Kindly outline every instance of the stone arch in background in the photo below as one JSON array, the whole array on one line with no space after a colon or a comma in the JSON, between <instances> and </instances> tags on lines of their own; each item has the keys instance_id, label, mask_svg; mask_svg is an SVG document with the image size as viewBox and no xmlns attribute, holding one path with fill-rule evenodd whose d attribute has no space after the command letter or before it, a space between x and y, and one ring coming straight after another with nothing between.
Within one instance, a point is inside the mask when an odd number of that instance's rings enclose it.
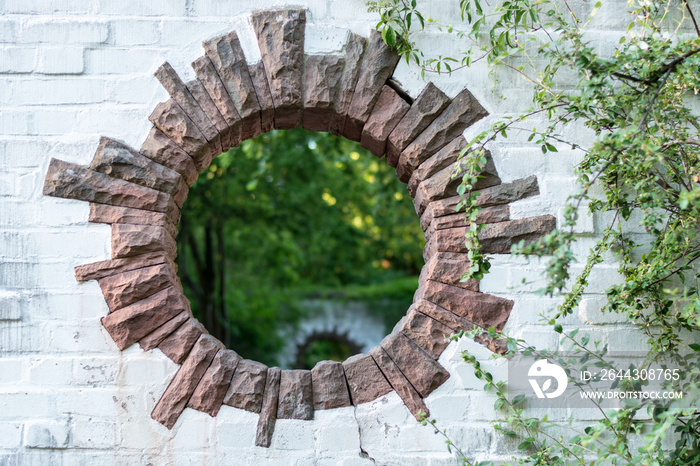
<instances>
[{"instance_id":1,"label":"stone arch in background","mask_svg":"<svg viewBox=\"0 0 700 466\"><path fill-rule=\"evenodd\" d=\"M122 351L137 342L146 351L157 348L181 366L151 413L152 418L171 429L187 406L215 417L223 404L260 414L255 444L269 447L276 418L313 419L314 411L367 403L395 389L411 413L428 412L423 400L450 376L437 360L447 345L442 335L478 327L503 329L514 302L479 292L479 282L460 282L466 259L464 214L454 211L459 201L452 167L466 143L461 133L487 113L466 88L451 100L431 83L413 100L391 78L399 58L374 30L368 39L351 33L343 55L304 55L305 9L255 11L251 19L262 55L261 63L248 64L235 31L204 43L206 54L192 63L198 78L185 84L167 62L155 74L172 98L156 106L149 118L154 126L139 151L103 136L89 168L52 158L45 181L43 194L90 202L90 222L111 224L112 259L76 267L78 281L97 280L110 310L101 322ZM210 335L193 316L176 274L176 227L189 187L219 154L265 131L297 128L324 131L356 141L396 168L398 178L407 183L427 242L424 252L425 263L413 304L391 334L367 354L357 354L342 363L323 361L311 370L282 370L244 359ZM552 216L510 220L508 203L539 193L535 176L502 184L490 159L478 184L481 222L487 223L480 236L485 253L508 254L513 243L532 240L555 228ZM481 342L497 353L505 350L497 341L482 338Z\"/></svg>"}]
</instances>

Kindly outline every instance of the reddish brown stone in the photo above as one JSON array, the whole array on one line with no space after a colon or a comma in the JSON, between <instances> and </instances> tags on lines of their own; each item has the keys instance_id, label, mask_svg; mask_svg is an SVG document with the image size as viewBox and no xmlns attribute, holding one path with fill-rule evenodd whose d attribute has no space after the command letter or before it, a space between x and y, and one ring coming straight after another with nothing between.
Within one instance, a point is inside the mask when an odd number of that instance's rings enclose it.
<instances>
[{"instance_id":1,"label":"reddish brown stone","mask_svg":"<svg viewBox=\"0 0 700 466\"><path fill-rule=\"evenodd\" d=\"M250 360L244 359L238 365L230 385L224 398L224 404L249 411L255 413L260 413L262 405L264 391L268 368L264 364Z\"/></svg>"},{"instance_id":2,"label":"reddish brown stone","mask_svg":"<svg viewBox=\"0 0 700 466\"><path fill-rule=\"evenodd\" d=\"M421 290L429 280L443 283L474 291L479 291L478 281L469 280L461 283L461 277L469 269L469 262L465 254L461 254L438 252L431 257L425 264L421 270L419 281L419 290Z\"/></svg>"},{"instance_id":3,"label":"reddish brown stone","mask_svg":"<svg viewBox=\"0 0 700 466\"><path fill-rule=\"evenodd\" d=\"M225 35L209 40L203 44L207 55L215 67L238 113L243 121L242 140L253 138L261 133L261 123L260 116L261 108L249 71L247 63L236 32L234 31Z\"/></svg>"},{"instance_id":4,"label":"reddish brown stone","mask_svg":"<svg viewBox=\"0 0 700 466\"><path fill-rule=\"evenodd\" d=\"M438 88L431 82L429 82L412 104L408 111L391 133L387 141L387 163L393 167L396 167L401 153L406 147L410 143L448 106L450 99Z\"/></svg>"},{"instance_id":5,"label":"reddish brown stone","mask_svg":"<svg viewBox=\"0 0 700 466\"><path fill-rule=\"evenodd\" d=\"M227 123L214 102L199 79L195 79L185 84L188 90L214 127L220 137L221 143L221 148L222 152L226 152L231 147L230 132Z\"/></svg>"},{"instance_id":6,"label":"reddish brown stone","mask_svg":"<svg viewBox=\"0 0 700 466\"><path fill-rule=\"evenodd\" d=\"M424 238L428 241L434 232L434 231L465 226L465 213L461 212L433 219L424 234ZM487 207L480 210L477 214L477 223L481 224L488 223L497 223L509 220L509 205L498 205Z\"/></svg>"},{"instance_id":7,"label":"reddish brown stone","mask_svg":"<svg viewBox=\"0 0 700 466\"><path fill-rule=\"evenodd\" d=\"M351 32L345 48L345 66L339 87L338 96L335 107L335 114L331 125L330 132L337 136L341 136L345 125L346 116L353 96L359 75L361 70L363 57L368 39Z\"/></svg>"},{"instance_id":8,"label":"reddish brown stone","mask_svg":"<svg viewBox=\"0 0 700 466\"><path fill-rule=\"evenodd\" d=\"M202 166L206 166L211 159L211 155L208 142L204 136L192 121L172 98L167 101L157 104L155 108L149 117L150 121L193 158L198 170L201 171Z\"/></svg>"},{"instance_id":9,"label":"reddish brown stone","mask_svg":"<svg viewBox=\"0 0 700 466\"><path fill-rule=\"evenodd\" d=\"M180 415L184 410L193 392L212 361L215 355L221 348L220 342L209 335L202 335L194 347L186 361L180 368L151 413L152 418L170 429L174 426Z\"/></svg>"},{"instance_id":10,"label":"reddish brown stone","mask_svg":"<svg viewBox=\"0 0 700 466\"><path fill-rule=\"evenodd\" d=\"M442 323L416 310L412 307L409 311L408 316L400 330L405 334L425 351L429 355L436 361L449 344L449 340L447 340L451 334L456 333L453 329Z\"/></svg>"},{"instance_id":11,"label":"reddish brown stone","mask_svg":"<svg viewBox=\"0 0 700 466\"><path fill-rule=\"evenodd\" d=\"M362 403L370 402L383 395L390 392L392 388L370 355L360 353L349 358L342 363L349 389L352 402L355 406Z\"/></svg>"},{"instance_id":12,"label":"reddish brown stone","mask_svg":"<svg viewBox=\"0 0 700 466\"><path fill-rule=\"evenodd\" d=\"M291 129L301 126L301 121L303 101L304 45L306 14L304 9L286 9L284 10L271 10L254 12L251 17L251 21L256 34L267 76L268 82L275 108L275 129Z\"/></svg>"},{"instance_id":13,"label":"reddish brown stone","mask_svg":"<svg viewBox=\"0 0 700 466\"><path fill-rule=\"evenodd\" d=\"M313 55L306 58L303 124L303 128L309 130L323 132L329 131L333 116L344 65L344 59L338 56L328 55Z\"/></svg>"},{"instance_id":14,"label":"reddish brown stone","mask_svg":"<svg viewBox=\"0 0 700 466\"><path fill-rule=\"evenodd\" d=\"M493 326L498 330L502 329L508 318L513 305L513 301L440 283L431 281L431 286L426 287L424 299L463 317L481 327L486 328Z\"/></svg>"},{"instance_id":15,"label":"reddish brown stone","mask_svg":"<svg viewBox=\"0 0 700 466\"><path fill-rule=\"evenodd\" d=\"M100 173L154 189L176 196L181 189L187 189L183 179L176 171L154 162L122 143L102 136L94 157L89 168Z\"/></svg>"},{"instance_id":16,"label":"reddish brown stone","mask_svg":"<svg viewBox=\"0 0 700 466\"><path fill-rule=\"evenodd\" d=\"M408 182L413 171L424 161L462 133L466 128L488 114L466 88L454 98L443 112L411 143L402 151L397 168L397 174L402 182Z\"/></svg>"},{"instance_id":17,"label":"reddish brown stone","mask_svg":"<svg viewBox=\"0 0 700 466\"><path fill-rule=\"evenodd\" d=\"M196 341L204 334L208 333L201 323L196 318L192 317L166 338L157 347L175 363L180 364L186 359Z\"/></svg>"},{"instance_id":18,"label":"reddish brown stone","mask_svg":"<svg viewBox=\"0 0 700 466\"><path fill-rule=\"evenodd\" d=\"M172 263L163 252L159 251L122 259L114 259L92 263L75 267L75 272L76 280L81 282L91 280L96 280L120 273L133 270L160 264Z\"/></svg>"},{"instance_id":19,"label":"reddish brown stone","mask_svg":"<svg viewBox=\"0 0 700 466\"><path fill-rule=\"evenodd\" d=\"M346 138L356 141L360 140L365 123L369 117L384 85L393 72L398 62L399 57L396 51L390 49L384 42L379 31L371 30L369 42L363 61L362 67L351 103L348 112L343 133Z\"/></svg>"},{"instance_id":20,"label":"reddish brown stone","mask_svg":"<svg viewBox=\"0 0 700 466\"><path fill-rule=\"evenodd\" d=\"M311 371L312 379L314 409L319 410L350 406L351 404L344 372L342 364L334 361L319 361Z\"/></svg>"},{"instance_id":21,"label":"reddish brown stone","mask_svg":"<svg viewBox=\"0 0 700 466\"><path fill-rule=\"evenodd\" d=\"M192 157L188 154L163 132L154 126L151 130L148 136L142 145L140 152L146 157L160 164L168 167L179 173L183 178L188 186L193 185L199 174L194 163Z\"/></svg>"},{"instance_id":22,"label":"reddish brown stone","mask_svg":"<svg viewBox=\"0 0 700 466\"><path fill-rule=\"evenodd\" d=\"M171 285L179 286L173 267L167 263L152 266L124 272L97 279L108 306L111 312L139 301Z\"/></svg>"},{"instance_id":23,"label":"reddish brown stone","mask_svg":"<svg viewBox=\"0 0 700 466\"><path fill-rule=\"evenodd\" d=\"M197 386L189 401L187 406L194 409L208 414L213 417L217 415L222 405L223 400L237 366L241 358L237 353L232 350L226 349L218 352L207 370Z\"/></svg>"},{"instance_id":24,"label":"reddish brown stone","mask_svg":"<svg viewBox=\"0 0 700 466\"><path fill-rule=\"evenodd\" d=\"M402 333L395 333L386 337L382 342L380 346L384 349L396 365L416 389L422 398L426 397L449 378L449 372L426 353L415 343Z\"/></svg>"},{"instance_id":25,"label":"reddish brown stone","mask_svg":"<svg viewBox=\"0 0 700 466\"><path fill-rule=\"evenodd\" d=\"M278 405L276 418L281 419L291 419L312 420L314 416L312 380L311 372L306 370L282 370L280 380Z\"/></svg>"},{"instance_id":26,"label":"reddish brown stone","mask_svg":"<svg viewBox=\"0 0 700 466\"><path fill-rule=\"evenodd\" d=\"M214 65L206 55L199 58L191 64L199 80L203 85L225 121L229 128L228 133L224 138L231 147L237 146L241 143L242 122L235 105L228 93L224 84L218 74Z\"/></svg>"},{"instance_id":27,"label":"reddish brown stone","mask_svg":"<svg viewBox=\"0 0 700 466\"><path fill-rule=\"evenodd\" d=\"M193 122L208 141L213 141L218 134L217 130L212 123L209 118L169 63L165 62L156 71L154 75L159 81L170 95Z\"/></svg>"},{"instance_id":28,"label":"reddish brown stone","mask_svg":"<svg viewBox=\"0 0 700 466\"><path fill-rule=\"evenodd\" d=\"M372 152L375 156L382 157L386 150L386 141L390 133L408 110L410 105L402 98L390 87L386 85L384 85L370 116L365 124L363 128L361 139L361 145Z\"/></svg>"},{"instance_id":29,"label":"reddish brown stone","mask_svg":"<svg viewBox=\"0 0 700 466\"><path fill-rule=\"evenodd\" d=\"M179 210L171 195L153 189L137 185L123 180L115 179L88 169L79 165L52 159L50 163L43 188L43 194L51 196L112 205L122 206L165 213L175 224L179 218Z\"/></svg>"},{"instance_id":30,"label":"reddish brown stone","mask_svg":"<svg viewBox=\"0 0 700 466\"><path fill-rule=\"evenodd\" d=\"M174 260L177 254L177 244L170 234L163 227L147 225L113 224L111 237L112 253L112 258L122 258L139 255L151 252L164 252L169 258Z\"/></svg>"},{"instance_id":31,"label":"reddish brown stone","mask_svg":"<svg viewBox=\"0 0 700 466\"><path fill-rule=\"evenodd\" d=\"M514 181L515 182L498 185L480 190L476 202L480 207L487 207L506 204L520 199L539 194L536 177L532 176L527 178ZM425 211L421 216L421 229L426 230L434 218L440 217L453 214L457 211L456 207L461 200L459 196L451 196L451 197L434 201L429 204Z\"/></svg>"},{"instance_id":32,"label":"reddish brown stone","mask_svg":"<svg viewBox=\"0 0 700 466\"><path fill-rule=\"evenodd\" d=\"M144 351L149 351L156 348L162 341L174 332L191 317L192 317L191 312L182 312L165 323L143 338L139 340L139 344Z\"/></svg>"},{"instance_id":33,"label":"reddish brown stone","mask_svg":"<svg viewBox=\"0 0 700 466\"><path fill-rule=\"evenodd\" d=\"M262 132L270 132L274 127L274 105L267 80L267 75L263 61L249 67L250 74L257 96L259 104L261 108L261 128Z\"/></svg>"},{"instance_id":34,"label":"reddish brown stone","mask_svg":"<svg viewBox=\"0 0 700 466\"><path fill-rule=\"evenodd\" d=\"M460 135L421 164L412 174L407 186L412 197L415 197L417 188L420 183L436 174L447 167L454 165L458 159L461 152L466 146L466 141L462 135Z\"/></svg>"},{"instance_id":35,"label":"reddish brown stone","mask_svg":"<svg viewBox=\"0 0 700 466\"><path fill-rule=\"evenodd\" d=\"M138 341L183 311L189 312L189 303L180 289L171 286L143 300L115 311L102 318L102 323L120 349L124 350Z\"/></svg>"},{"instance_id":36,"label":"reddish brown stone","mask_svg":"<svg viewBox=\"0 0 700 466\"><path fill-rule=\"evenodd\" d=\"M163 227L174 239L177 235L177 228L163 213L103 204L98 204L90 203L90 212L88 221L93 223L143 225L151 225Z\"/></svg>"},{"instance_id":37,"label":"reddish brown stone","mask_svg":"<svg viewBox=\"0 0 700 466\"><path fill-rule=\"evenodd\" d=\"M453 165L449 165L419 184L415 194L414 206L419 217L423 213L430 202L451 196L457 194L457 189L463 178L457 172L457 168ZM486 166L484 166L475 185L472 188L476 190L500 184L501 182L491 158L488 156Z\"/></svg>"},{"instance_id":38,"label":"reddish brown stone","mask_svg":"<svg viewBox=\"0 0 700 466\"><path fill-rule=\"evenodd\" d=\"M256 446L265 447L269 447L271 443L271 439L274 431L278 407L278 400L281 374L281 370L276 367L272 367L267 372L267 376L265 384L262 407L258 422L256 436Z\"/></svg>"},{"instance_id":39,"label":"reddish brown stone","mask_svg":"<svg viewBox=\"0 0 700 466\"><path fill-rule=\"evenodd\" d=\"M438 321L454 330L454 334L460 331L471 331L480 326L471 321L444 308L425 300L419 300L414 304L414 308L429 317ZM507 348L503 341L498 339L486 337L481 335L475 335L474 340L488 347L490 350L500 354L504 354Z\"/></svg>"},{"instance_id":40,"label":"reddish brown stone","mask_svg":"<svg viewBox=\"0 0 700 466\"><path fill-rule=\"evenodd\" d=\"M408 409L418 420L421 413L429 416L429 411L419 394L402 372L385 351L379 346L372 349L369 353L393 388L401 398Z\"/></svg>"}]
</instances>

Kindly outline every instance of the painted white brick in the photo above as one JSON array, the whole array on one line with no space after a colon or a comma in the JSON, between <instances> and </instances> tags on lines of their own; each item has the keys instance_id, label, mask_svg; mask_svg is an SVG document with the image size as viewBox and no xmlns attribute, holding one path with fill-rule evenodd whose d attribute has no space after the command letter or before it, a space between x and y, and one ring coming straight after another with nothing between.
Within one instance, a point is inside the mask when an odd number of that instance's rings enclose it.
<instances>
[{"instance_id":1,"label":"painted white brick","mask_svg":"<svg viewBox=\"0 0 700 466\"><path fill-rule=\"evenodd\" d=\"M314 446L314 432L313 423L301 420L285 419L278 419L276 423L275 430L270 448L277 450L313 450Z\"/></svg>"},{"instance_id":2,"label":"painted white brick","mask_svg":"<svg viewBox=\"0 0 700 466\"><path fill-rule=\"evenodd\" d=\"M342 451L359 451L360 447L359 429L354 416L354 407L346 407L333 410L324 410L316 411L314 417L315 439L315 450L318 452L327 452L330 454Z\"/></svg>"},{"instance_id":3,"label":"painted white brick","mask_svg":"<svg viewBox=\"0 0 700 466\"><path fill-rule=\"evenodd\" d=\"M15 41L17 36L18 24L16 21L8 19L0 19L0 43L10 43Z\"/></svg>"},{"instance_id":4,"label":"painted white brick","mask_svg":"<svg viewBox=\"0 0 700 466\"><path fill-rule=\"evenodd\" d=\"M83 48L71 47L73 48L55 47L45 47L40 51L39 58L39 62L36 71L45 74L81 74L84 68L83 57Z\"/></svg>"},{"instance_id":5,"label":"painted white brick","mask_svg":"<svg viewBox=\"0 0 700 466\"><path fill-rule=\"evenodd\" d=\"M116 2L109 0L98 0L98 5L97 10L99 14L125 16L123 15L144 16L183 16L186 12L186 0L155 0L147 2L143 2L138 0L127 0Z\"/></svg>"},{"instance_id":6,"label":"painted white brick","mask_svg":"<svg viewBox=\"0 0 700 466\"><path fill-rule=\"evenodd\" d=\"M49 79L44 78L40 79L23 79L14 83L15 91L12 97L12 105L52 105L98 103L105 100L105 81L100 79L68 78Z\"/></svg>"},{"instance_id":7,"label":"painted white brick","mask_svg":"<svg viewBox=\"0 0 700 466\"><path fill-rule=\"evenodd\" d=\"M29 448L62 449L68 447L70 434L69 424L64 421L41 420L28 422L25 426L24 445Z\"/></svg>"},{"instance_id":8,"label":"painted white brick","mask_svg":"<svg viewBox=\"0 0 700 466\"><path fill-rule=\"evenodd\" d=\"M113 448L116 442L116 423L112 421L97 420L90 417L81 416L73 420L72 431L72 442L75 447L80 448L103 449Z\"/></svg>"},{"instance_id":9,"label":"painted white brick","mask_svg":"<svg viewBox=\"0 0 700 466\"><path fill-rule=\"evenodd\" d=\"M183 19L179 20L163 20L161 27L161 35L159 43L162 45L200 44L206 40L228 32L234 29L231 22L222 21L222 18L217 18L217 21L206 22L200 21L195 21Z\"/></svg>"},{"instance_id":10,"label":"painted white brick","mask_svg":"<svg viewBox=\"0 0 700 466\"><path fill-rule=\"evenodd\" d=\"M22 424L17 422L0 422L0 448L15 449L20 447L22 440Z\"/></svg>"},{"instance_id":11,"label":"painted white brick","mask_svg":"<svg viewBox=\"0 0 700 466\"><path fill-rule=\"evenodd\" d=\"M23 359L17 358L0 358L0 383L5 386L19 383L23 381Z\"/></svg>"},{"instance_id":12,"label":"painted white brick","mask_svg":"<svg viewBox=\"0 0 700 466\"><path fill-rule=\"evenodd\" d=\"M64 19L58 20L52 19L43 19L31 20L23 24L20 34L20 40L25 43L81 44L98 44L107 41L109 31L107 23L103 22L85 21L79 21Z\"/></svg>"},{"instance_id":13,"label":"painted white brick","mask_svg":"<svg viewBox=\"0 0 700 466\"><path fill-rule=\"evenodd\" d=\"M160 22L152 20L137 20L133 19L125 20L119 19L110 22L110 28L111 32L110 39L110 43L120 46L143 45L151 45L159 42L160 36Z\"/></svg>"},{"instance_id":14,"label":"painted white brick","mask_svg":"<svg viewBox=\"0 0 700 466\"><path fill-rule=\"evenodd\" d=\"M15 73L30 73L36 68L37 54L35 49L24 47L15 47L11 46L0 48L0 73L14 74Z\"/></svg>"},{"instance_id":15,"label":"painted white brick","mask_svg":"<svg viewBox=\"0 0 700 466\"><path fill-rule=\"evenodd\" d=\"M29 383L40 387L58 385L67 385L71 383L73 376L73 359L59 358L47 357L49 358L33 359L29 361Z\"/></svg>"},{"instance_id":16,"label":"painted white brick","mask_svg":"<svg viewBox=\"0 0 700 466\"><path fill-rule=\"evenodd\" d=\"M168 95L153 76L133 76L126 79L109 82L108 100L121 104L142 104L145 102L151 102L164 101L168 99Z\"/></svg>"},{"instance_id":17,"label":"painted white brick","mask_svg":"<svg viewBox=\"0 0 700 466\"><path fill-rule=\"evenodd\" d=\"M333 27L324 26L321 24L307 24L306 28L304 48L306 54L326 54L331 53L336 54L340 54L343 50L347 42L349 31L340 29Z\"/></svg>"},{"instance_id":18,"label":"painted white brick","mask_svg":"<svg viewBox=\"0 0 700 466\"><path fill-rule=\"evenodd\" d=\"M207 17L211 16L216 17L222 17L238 15L256 10L279 8L283 7L283 3L278 0L240 0L236 2L217 2L198 0L193 0L193 13L197 16ZM327 2L323 0L307 0L303 2L303 6L309 10L307 13L307 21L324 18L327 10ZM355 14L361 14L367 10L363 3L357 2L360 6L356 8L349 3L342 6L345 11L351 11ZM290 5L300 5L299 3Z\"/></svg>"},{"instance_id":19,"label":"painted white brick","mask_svg":"<svg viewBox=\"0 0 700 466\"><path fill-rule=\"evenodd\" d=\"M85 51L86 72L92 74L131 74L150 75L163 63L164 59L160 51L148 49L124 48L108 48L103 49L89 49Z\"/></svg>"}]
</instances>

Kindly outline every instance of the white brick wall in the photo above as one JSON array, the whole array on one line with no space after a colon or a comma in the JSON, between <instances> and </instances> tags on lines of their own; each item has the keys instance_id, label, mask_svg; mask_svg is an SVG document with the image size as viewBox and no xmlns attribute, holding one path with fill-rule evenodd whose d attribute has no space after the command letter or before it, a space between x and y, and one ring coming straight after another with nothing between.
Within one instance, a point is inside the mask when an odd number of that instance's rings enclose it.
<instances>
[{"instance_id":1,"label":"white brick wall","mask_svg":"<svg viewBox=\"0 0 700 466\"><path fill-rule=\"evenodd\" d=\"M252 447L257 416L224 406L216 419L188 409L172 432L150 419L150 412L178 367L159 352L143 353L137 346L120 353L99 322L107 309L96 283L76 284L72 269L75 265L109 258L109 227L86 224L88 210L84 203L43 197L40 190L50 157L84 164L90 162L100 134L109 136L139 147L149 129L148 115L155 104L167 97L151 73L167 58L187 80L194 76L188 62L202 54L201 41L234 28L245 28L250 10L284 4L283 0L230 1L208 0L0 0L0 465L21 464L298 464L339 465L394 464L399 465L454 464L440 437L415 422L394 392L362 407L316 413L315 422L278 421L271 449ZM457 443L480 459L507 459L517 448L491 429L494 397L481 391L483 384L460 359L459 350L470 349L486 360L489 353L471 342L463 341L448 348L441 359L453 377L428 398L427 405ZM573 191L572 168L580 156L564 151L545 157L518 137L491 148L503 181L537 174L542 195L511 206L515 218L548 213L559 215L562 202ZM517 300L507 329L542 346L557 347L559 337L542 325L539 317L559 301L535 296L542 262L507 256L495 258L493 272L483 282L484 291ZM313 53L338 51L349 30L366 35L377 19L365 11L364 0L299 0L310 9L306 48ZM466 85L493 115L470 131L482 131L499 115L530 105L529 86L504 73L498 90L481 66L434 80L451 97ZM566 319L567 328L583 327L604 339L613 332L611 351L638 349L640 339L615 316L600 315L603 288L617 279L613 264L596 268L590 294L583 299L579 314ZM608 30L628 24L617 13L624 0L613 0L596 18L601 47L610 47L616 36ZM431 27L418 38L424 49L446 55L458 53L459 43ZM432 0L424 8L429 16L455 23L455 2ZM415 96L424 84L416 70L401 62L395 76ZM579 234L594 235L599 227L591 218L581 220ZM255 61L251 31L247 28L241 39L248 55ZM503 365L486 361L485 366L495 374L505 376ZM577 254L583 257L594 238L587 237Z\"/></svg>"}]
</instances>

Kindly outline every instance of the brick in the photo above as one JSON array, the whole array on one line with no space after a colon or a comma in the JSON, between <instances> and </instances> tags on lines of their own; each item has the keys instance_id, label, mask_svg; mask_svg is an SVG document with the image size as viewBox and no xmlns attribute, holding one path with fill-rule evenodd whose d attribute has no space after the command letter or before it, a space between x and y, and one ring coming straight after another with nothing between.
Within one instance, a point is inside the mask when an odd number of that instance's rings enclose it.
<instances>
[{"instance_id":1,"label":"brick","mask_svg":"<svg viewBox=\"0 0 700 466\"><path fill-rule=\"evenodd\" d=\"M110 21L110 42L118 46L148 45L155 44L159 41L160 37L158 21L138 20L132 18L127 20L114 20Z\"/></svg>"},{"instance_id":2,"label":"brick","mask_svg":"<svg viewBox=\"0 0 700 466\"><path fill-rule=\"evenodd\" d=\"M22 424L18 422L0 422L0 448L5 449L12 449L16 450L21 446L23 429L22 431Z\"/></svg>"},{"instance_id":3,"label":"brick","mask_svg":"<svg viewBox=\"0 0 700 466\"><path fill-rule=\"evenodd\" d=\"M446 108L450 100L444 93L431 82L429 82L414 101L408 111L391 133L387 142L387 163L396 168L401 153L406 147L410 143Z\"/></svg>"},{"instance_id":4,"label":"brick","mask_svg":"<svg viewBox=\"0 0 700 466\"><path fill-rule=\"evenodd\" d=\"M380 94L369 118L364 126L360 143L378 157L382 157L386 151L386 141L390 133L409 109L409 104L390 87L385 85Z\"/></svg>"},{"instance_id":5,"label":"brick","mask_svg":"<svg viewBox=\"0 0 700 466\"><path fill-rule=\"evenodd\" d=\"M101 103L106 99L105 80L97 79L75 78L54 78L52 79L25 79L15 83L12 98L12 102L18 105L45 105Z\"/></svg>"},{"instance_id":6,"label":"brick","mask_svg":"<svg viewBox=\"0 0 700 466\"><path fill-rule=\"evenodd\" d=\"M101 48L99 49L87 49L85 52L85 69L87 73L94 74L114 74L118 75L131 74L141 74L153 67L153 64L162 62L163 58L160 51L154 50L135 48Z\"/></svg>"},{"instance_id":7,"label":"brick","mask_svg":"<svg viewBox=\"0 0 700 466\"><path fill-rule=\"evenodd\" d=\"M348 111L343 134L346 138L356 141L360 140L364 125L370 115L372 110L387 79L391 76L399 59L398 55L385 44L379 32L371 29L369 43L363 59L362 67Z\"/></svg>"},{"instance_id":8,"label":"brick","mask_svg":"<svg viewBox=\"0 0 700 466\"><path fill-rule=\"evenodd\" d=\"M15 47L0 47L0 73L8 74L19 73L32 73L36 67L37 59L37 53L36 49Z\"/></svg>"},{"instance_id":9,"label":"brick","mask_svg":"<svg viewBox=\"0 0 700 466\"><path fill-rule=\"evenodd\" d=\"M18 22L13 20L5 19L0 19L0 43L12 43L16 41L18 34Z\"/></svg>"},{"instance_id":10,"label":"brick","mask_svg":"<svg viewBox=\"0 0 700 466\"><path fill-rule=\"evenodd\" d=\"M55 449L64 449L69 446L70 434L70 430L67 422L43 420L41 421L33 421L25 423L24 446L28 448Z\"/></svg>"},{"instance_id":11,"label":"brick","mask_svg":"<svg viewBox=\"0 0 700 466\"><path fill-rule=\"evenodd\" d=\"M181 17L186 15L186 0L155 0L145 3L138 0L124 0L117 3L110 0L98 0L97 11L99 14L123 16L127 11L129 15L138 16L145 16L166 17L168 16Z\"/></svg>"},{"instance_id":12,"label":"brick","mask_svg":"<svg viewBox=\"0 0 700 466\"><path fill-rule=\"evenodd\" d=\"M275 129L291 129L301 126L303 101L304 44L306 17L306 11L299 9L258 11L252 14L251 19L258 41L275 109Z\"/></svg>"},{"instance_id":13,"label":"brick","mask_svg":"<svg viewBox=\"0 0 700 466\"><path fill-rule=\"evenodd\" d=\"M117 429L116 422L82 417L73 421L72 430L72 444L77 448L100 449L113 449L117 441ZM88 456L82 456L89 461Z\"/></svg>"},{"instance_id":14,"label":"brick","mask_svg":"<svg viewBox=\"0 0 700 466\"><path fill-rule=\"evenodd\" d=\"M20 41L27 43L37 42L41 43L64 44L98 44L106 42L108 35L108 24L103 22L65 20L51 19L43 19L31 20L23 24L20 35Z\"/></svg>"},{"instance_id":15,"label":"brick","mask_svg":"<svg viewBox=\"0 0 700 466\"><path fill-rule=\"evenodd\" d=\"M84 64L83 57L84 49L74 47L70 48L66 47L43 47L39 54L39 61L35 71L39 73L53 75L76 74L81 74L84 69Z\"/></svg>"}]
</instances>

